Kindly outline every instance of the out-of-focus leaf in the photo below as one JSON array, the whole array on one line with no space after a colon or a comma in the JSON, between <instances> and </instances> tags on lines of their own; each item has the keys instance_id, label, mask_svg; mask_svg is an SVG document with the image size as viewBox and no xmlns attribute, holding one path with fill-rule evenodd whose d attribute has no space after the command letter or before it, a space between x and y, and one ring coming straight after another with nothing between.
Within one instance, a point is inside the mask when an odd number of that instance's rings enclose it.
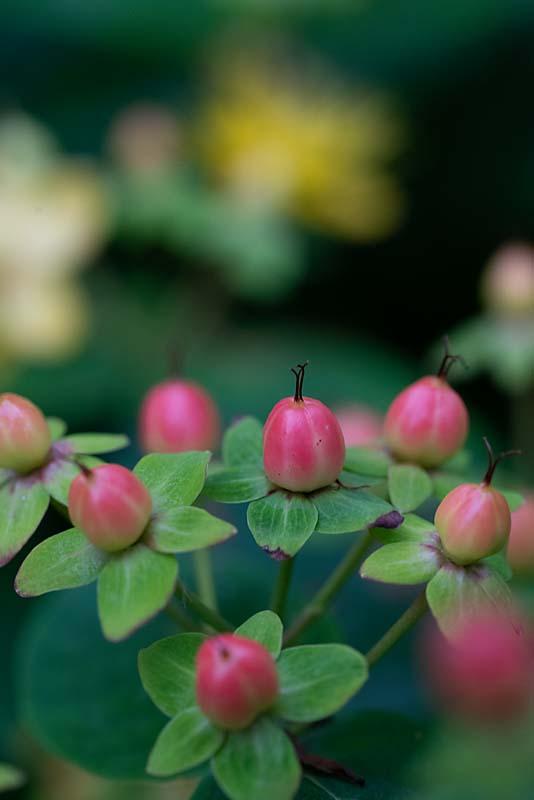
<instances>
[{"instance_id":1,"label":"out-of-focus leaf","mask_svg":"<svg viewBox=\"0 0 534 800\"><path fill-rule=\"evenodd\" d=\"M7 481L0 489L0 566L9 562L24 545L35 531L45 514L49 504L49 496L42 484L29 478L21 478Z\"/></svg>"},{"instance_id":2,"label":"out-of-focus leaf","mask_svg":"<svg viewBox=\"0 0 534 800\"><path fill-rule=\"evenodd\" d=\"M276 558L286 558L294 556L310 537L316 526L318 518L318 512L312 500L305 495L289 493L279 489L265 497L252 502L248 507L247 516L248 525L257 544L270 555Z\"/></svg>"}]
</instances>

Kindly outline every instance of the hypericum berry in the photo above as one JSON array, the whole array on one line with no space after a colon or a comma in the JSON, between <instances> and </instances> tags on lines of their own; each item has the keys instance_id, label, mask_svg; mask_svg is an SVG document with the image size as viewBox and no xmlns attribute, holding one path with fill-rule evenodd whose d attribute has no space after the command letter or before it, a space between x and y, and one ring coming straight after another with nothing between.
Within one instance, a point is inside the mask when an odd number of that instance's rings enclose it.
<instances>
[{"instance_id":1,"label":"hypericum berry","mask_svg":"<svg viewBox=\"0 0 534 800\"><path fill-rule=\"evenodd\" d=\"M496 723L515 719L528 711L533 689L533 657L532 642L522 627L512 623L510 616L496 612L467 617L449 639L433 631L427 640L423 652L425 671L431 687L446 712L481 723Z\"/></svg>"},{"instance_id":2,"label":"hypericum berry","mask_svg":"<svg viewBox=\"0 0 534 800\"><path fill-rule=\"evenodd\" d=\"M534 248L526 244L520 243L512 243L502 247L497 251L488 264L483 276L482 287L483 300L490 309L500 315L508 317L520 317L530 314L534 311Z\"/></svg>"},{"instance_id":3,"label":"hypericum berry","mask_svg":"<svg viewBox=\"0 0 534 800\"><path fill-rule=\"evenodd\" d=\"M234 730L242 729L250 725L258 715L272 706L278 696L278 677L275 663L269 652L258 642L233 634L222 634L206 640L198 651L196 661L196 693L198 705L207 717L219 727Z\"/></svg>"},{"instance_id":4,"label":"hypericum berry","mask_svg":"<svg viewBox=\"0 0 534 800\"><path fill-rule=\"evenodd\" d=\"M125 549L138 540L143 532L149 520L152 508L151 496L142 482L129 470L119 465L105 464L91 469L84 469L73 481L70 488L68 502L69 514L74 525L81 530L96 547L106 551L113 552Z\"/></svg>"},{"instance_id":5,"label":"hypericum berry","mask_svg":"<svg viewBox=\"0 0 534 800\"><path fill-rule=\"evenodd\" d=\"M503 457L518 453L514 451L500 454L496 459L487 438L483 439L488 451L489 463L485 477L480 484L471 483L461 484L447 494L438 507L435 516L435 526L440 536L444 550L451 560L460 565L472 563L497 552L506 545L511 528L511 515L507 501L501 493L492 487L491 483L496 466Z\"/></svg>"},{"instance_id":6,"label":"hypericum berry","mask_svg":"<svg viewBox=\"0 0 534 800\"><path fill-rule=\"evenodd\" d=\"M345 444L340 425L334 413L319 400L302 395L305 364L292 369L296 377L296 388L294 396L283 398L272 409L264 426L263 436L265 473L271 482L292 492L310 492L333 483L338 477L345 459Z\"/></svg>"},{"instance_id":7,"label":"hypericum berry","mask_svg":"<svg viewBox=\"0 0 534 800\"><path fill-rule=\"evenodd\" d=\"M220 435L220 420L218 411L214 402L208 393L200 386L194 382L178 379L172 379L157 385L150 390L145 397L140 411L139 432L142 447L147 452L173 453L191 450L213 450L217 447Z\"/></svg>"},{"instance_id":8,"label":"hypericum berry","mask_svg":"<svg viewBox=\"0 0 534 800\"><path fill-rule=\"evenodd\" d=\"M451 388L447 382L447 376L450 366L461 357L450 355L447 350L437 376L425 376L406 388L394 399L387 412L384 425L384 433L385 439L393 454L399 461L409 461L428 468L438 466L451 457L462 447L467 436L469 424L468 413L463 401L457 392Z\"/></svg>"},{"instance_id":9,"label":"hypericum berry","mask_svg":"<svg viewBox=\"0 0 534 800\"><path fill-rule=\"evenodd\" d=\"M511 527L507 551L507 559L514 573L527 575L534 575L534 494L530 493L525 496L523 504L511 514Z\"/></svg>"},{"instance_id":10,"label":"hypericum berry","mask_svg":"<svg viewBox=\"0 0 534 800\"><path fill-rule=\"evenodd\" d=\"M346 447L359 446L369 446L377 443L381 438L383 431L383 418L373 410L365 406L356 404L352 404L338 408L335 413L341 428L344 438Z\"/></svg>"},{"instance_id":11,"label":"hypericum berry","mask_svg":"<svg viewBox=\"0 0 534 800\"><path fill-rule=\"evenodd\" d=\"M27 399L16 394L5 393L0 395L0 467L14 470L20 473L26 473L43 465L49 452L51 444L51 435L45 418L40 409Z\"/></svg>"}]
</instances>

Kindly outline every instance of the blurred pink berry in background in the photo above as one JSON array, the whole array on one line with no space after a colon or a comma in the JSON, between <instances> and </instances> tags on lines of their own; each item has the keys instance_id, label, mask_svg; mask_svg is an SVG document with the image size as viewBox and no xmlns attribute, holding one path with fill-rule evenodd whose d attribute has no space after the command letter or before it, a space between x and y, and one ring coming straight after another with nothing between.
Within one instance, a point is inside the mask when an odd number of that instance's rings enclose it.
<instances>
[{"instance_id":1,"label":"blurred pink berry in background","mask_svg":"<svg viewBox=\"0 0 534 800\"><path fill-rule=\"evenodd\" d=\"M481 288L483 300L487 307L503 316L520 316L534 313L534 247L524 243L510 243L498 249L489 262L483 275Z\"/></svg>"},{"instance_id":2,"label":"blurred pink berry in background","mask_svg":"<svg viewBox=\"0 0 534 800\"><path fill-rule=\"evenodd\" d=\"M527 714L532 703L534 684L534 643L532 632L522 626L507 613L495 610L481 613L463 619L448 640L435 628L427 629L421 652L424 672L430 689L437 702L446 713L478 724L496 724L517 720Z\"/></svg>"},{"instance_id":3,"label":"blurred pink berry in background","mask_svg":"<svg viewBox=\"0 0 534 800\"><path fill-rule=\"evenodd\" d=\"M365 405L353 404L347 404L338 408L335 412L343 433L345 443L347 447L358 446L369 446L377 443L381 438L383 431L383 418L371 408Z\"/></svg>"}]
</instances>

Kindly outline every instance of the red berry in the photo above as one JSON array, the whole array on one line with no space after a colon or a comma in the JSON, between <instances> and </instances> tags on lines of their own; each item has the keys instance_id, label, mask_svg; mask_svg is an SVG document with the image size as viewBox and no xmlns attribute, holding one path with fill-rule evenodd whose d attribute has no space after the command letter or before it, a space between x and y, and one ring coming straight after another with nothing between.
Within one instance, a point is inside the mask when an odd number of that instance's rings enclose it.
<instances>
[{"instance_id":1,"label":"red berry","mask_svg":"<svg viewBox=\"0 0 534 800\"><path fill-rule=\"evenodd\" d=\"M48 455L51 444L50 432L45 418L41 411L30 400L15 394L5 393L0 395L0 467L14 470L20 473L26 473L43 465Z\"/></svg>"},{"instance_id":2,"label":"red berry","mask_svg":"<svg viewBox=\"0 0 534 800\"><path fill-rule=\"evenodd\" d=\"M411 461L426 467L436 467L455 454L463 445L467 436L469 423L467 410L463 401L456 391L450 387L444 377L434 376L426 376L407 387L393 401L386 415L384 427L385 439L395 457L402 461Z\"/></svg>"},{"instance_id":3,"label":"red berry","mask_svg":"<svg viewBox=\"0 0 534 800\"><path fill-rule=\"evenodd\" d=\"M469 483L460 485L447 494L438 507L435 516L435 526L439 534L445 551L451 560L460 565L472 563L498 552L507 544L511 526L511 516L508 504L503 495L490 485L496 466L503 457L516 454L516 450L502 453L496 458L488 441L485 437L484 442L488 451L489 465L483 481L479 484Z\"/></svg>"},{"instance_id":4,"label":"red berry","mask_svg":"<svg viewBox=\"0 0 534 800\"><path fill-rule=\"evenodd\" d=\"M297 387L294 397L288 397L279 401L270 412L264 427L263 437L264 451L264 468L267 476L272 483L293 492L310 492L333 483L338 477L343 466L345 455L345 444L339 423L334 413L321 401L301 395L305 364L294 371L297 376Z\"/></svg>"},{"instance_id":5,"label":"red berry","mask_svg":"<svg viewBox=\"0 0 534 800\"><path fill-rule=\"evenodd\" d=\"M129 470L119 465L106 464L79 474L71 484L68 502L69 514L74 525L81 530L94 545L103 550L113 552L127 548L139 539L149 520L152 508L151 496L142 482Z\"/></svg>"},{"instance_id":6,"label":"red berry","mask_svg":"<svg viewBox=\"0 0 534 800\"><path fill-rule=\"evenodd\" d=\"M377 443L382 436L383 428L383 418L370 408L362 405L353 404L339 408L336 412L336 416L340 425L344 438L345 443L347 447L358 446L369 446Z\"/></svg>"},{"instance_id":7,"label":"red berry","mask_svg":"<svg viewBox=\"0 0 534 800\"><path fill-rule=\"evenodd\" d=\"M220 435L220 420L218 411L214 402L208 393L200 386L193 382L182 380L169 380L153 387L145 397L140 411L139 432L142 447L147 452L175 453L190 450L213 450L217 447Z\"/></svg>"},{"instance_id":8,"label":"red berry","mask_svg":"<svg viewBox=\"0 0 534 800\"><path fill-rule=\"evenodd\" d=\"M510 565L515 573L534 575L534 494L530 493L526 495L524 502L518 509L511 514L511 527L507 552L507 557Z\"/></svg>"},{"instance_id":9,"label":"red berry","mask_svg":"<svg viewBox=\"0 0 534 800\"><path fill-rule=\"evenodd\" d=\"M276 700L278 693L278 677L275 663L269 652L258 642L233 634L222 634L204 642L197 653L196 664L196 694L198 703L201 709L210 720L222 728L237 730L249 726L260 713L268 709Z\"/></svg>"},{"instance_id":10,"label":"red berry","mask_svg":"<svg viewBox=\"0 0 534 800\"><path fill-rule=\"evenodd\" d=\"M533 670L534 666L532 641L519 625L513 624L509 616L496 612L486 613L465 619L448 640L434 630L426 642L424 650L425 668L431 686L446 711L479 722L501 722L517 718L528 710L533 690Z\"/></svg>"}]
</instances>

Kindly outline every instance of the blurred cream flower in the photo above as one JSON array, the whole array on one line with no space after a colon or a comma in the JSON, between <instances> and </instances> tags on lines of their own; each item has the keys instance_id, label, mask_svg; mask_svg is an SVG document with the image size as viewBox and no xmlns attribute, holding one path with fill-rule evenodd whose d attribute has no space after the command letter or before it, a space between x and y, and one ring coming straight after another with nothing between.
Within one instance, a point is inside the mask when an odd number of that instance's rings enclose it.
<instances>
[{"instance_id":1,"label":"blurred cream flower","mask_svg":"<svg viewBox=\"0 0 534 800\"><path fill-rule=\"evenodd\" d=\"M236 56L227 53L216 64L213 93L207 98L197 126L197 141L201 157L207 166L223 184L246 200L267 203L279 208L311 225L354 240L375 240L388 235L398 226L403 208L403 198L388 163L400 149L403 137L399 123L385 100L372 92L351 92L323 72L298 75L268 61L245 55Z\"/></svg>"},{"instance_id":2,"label":"blurred cream flower","mask_svg":"<svg viewBox=\"0 0 534 800\"><path fill-rule=\"evenodd\" d=\"M106 194L101 179L90 167L63 158L54 151L50 141L37 126L32 134L31 122L25 117L10 118L0 122L0 349L13 358L61 358L73 352L79 347L87 328L87 304L84 294L75 281L75 274L95 255L103 240L108 222L109 213ZM20 129L20 141L16 138L17 123Z\"/></svg>"}]
</instances>

